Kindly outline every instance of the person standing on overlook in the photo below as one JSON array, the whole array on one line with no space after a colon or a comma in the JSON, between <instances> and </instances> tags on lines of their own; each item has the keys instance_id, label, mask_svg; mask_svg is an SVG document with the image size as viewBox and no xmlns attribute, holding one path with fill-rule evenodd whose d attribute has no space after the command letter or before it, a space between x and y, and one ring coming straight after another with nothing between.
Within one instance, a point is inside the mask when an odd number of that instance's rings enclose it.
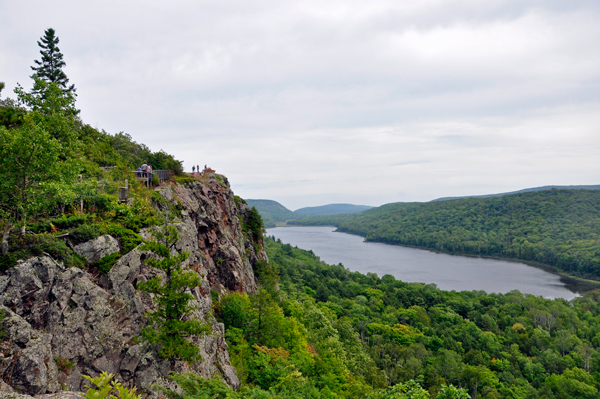
<instances>
[{"instance_id":1,"label":"person standing on overlook","mask_svg":"<svg viewBox=\"0 0 600 399\"><path fill-rule=\"evenodd\" d=\"M193 175L196 175L195 169L196 171L195 166L192 166L192 169Z\"/></svg>"}]
</instances>

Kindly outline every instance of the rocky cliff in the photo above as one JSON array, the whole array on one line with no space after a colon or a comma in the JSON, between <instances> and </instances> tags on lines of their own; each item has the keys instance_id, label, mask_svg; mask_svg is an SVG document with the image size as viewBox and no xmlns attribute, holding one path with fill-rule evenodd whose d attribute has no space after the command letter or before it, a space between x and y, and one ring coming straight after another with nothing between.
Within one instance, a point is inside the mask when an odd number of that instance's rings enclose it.
<instances>
[{"instance_id":1,"label":"rocky cliff","mask_svg":"<svg viewBox=\"0 0 600 399\"><path fill-rule=\"evenodd\" d=\"M226 177L208 173L202 179L184 184L170 184L159 187L157 191L181 212L175 223L181 236L176 249L191 254L182 266L197 271L203 283L192 292L197 302L197 309L193 317L204 320L211 325L211 331L195 341L202 355L202 360L192 365L183 362L162 359L153 348L137 340L146 322L145 315L154 305L151 296L135 289L137 283L155 275L157 271L145 265L144 259L152 255L137 248L126 254L105 274L92 274L85 270L65 267L48 256L31 258L21 262L0 278L0 308L4 315L3 328L6 336L0 344L0 369L4 383L0 385L0 395L8 396L10 391L37 396L64 391L82 391L85 384L82 375L96 375L103 371L114 373L125 386L135 386L152 396L151 384L173 386L167 378L170 371L180 372L191 371L206 377L219 377L232 387L240 385L235 369L231 366L224 337L224 327L211 316L211 290L221 293L228 291L254 292L257 288L253 270L254 263L267 259L262 243L256 243L242 230L242 223L249 213L248 205L233 196ZM113 238L104 236L85 246L92 252L107 250L106 245L114 245ZM149 239L149 231L143 231L142 235Z\"/></svg>"}]
</instances>

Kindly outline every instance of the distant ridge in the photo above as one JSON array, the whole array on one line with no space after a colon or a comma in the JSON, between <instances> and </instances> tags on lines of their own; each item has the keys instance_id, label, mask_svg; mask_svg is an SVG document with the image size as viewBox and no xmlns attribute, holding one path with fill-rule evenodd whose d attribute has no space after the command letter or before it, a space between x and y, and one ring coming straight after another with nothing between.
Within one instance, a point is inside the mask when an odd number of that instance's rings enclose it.
<instances>
[{"instance_id":1,"label":"distant ridge","mask_svg":"<svg viewBox=\"0 0 600 399\"><path fill-rule=\"evenodd\" d=\"M260 213L266 228L275 227L276 223L281 223L291 219L297 219L302 216L299 216L276 201L263 199L247 199L246 202L251 207L255 207Z\"/></svg>"},{"instance_id":2,"label":"distant ridge","mask_svg":"<svg viewBox=\"0 0 600 399\"><path fill-rule=\"evenodd\" d=\"M444 197L432 200L431 202L451 200L469 198L483 198L498 197L508 195L530 192L534 192L555 189L571 189L600 190L600 185L571 185L569 186L546 186L531 188L524 189L516 191L495 194L479 195L462 196L454 197Z\"/></svg>"},{"instance_id":3,"label":"distant ridge","mask_svg":"<svg viewBox=\"0 0 600 399\"><path fill-rule=\"evenodd\" d=\"M289 220L296 220L311 216L321 216L345 213L357 213L374 207L364 205L342 204L331 204L314 207L307 207L292 211L287 208L276 201L263 199L247 199L246 202L251 207L256 207L263 219L266 228L275 227L277 223L283 223Z\"/></svg>"},{"instance_id":4,"label":"distant ridge","mask_svg":"<svg viewBox=\"0 0 600 399\"><path fill-rule=\"evenodd\" d=\"M295 210L294 213L304 216L316 216L337 214L348 213L354 213L361 212L373 208L372 206L360 205L356 205L343 203L341 204L330 204L321 206L311 207L306 207Z\"/></svg>"}]
</instances>

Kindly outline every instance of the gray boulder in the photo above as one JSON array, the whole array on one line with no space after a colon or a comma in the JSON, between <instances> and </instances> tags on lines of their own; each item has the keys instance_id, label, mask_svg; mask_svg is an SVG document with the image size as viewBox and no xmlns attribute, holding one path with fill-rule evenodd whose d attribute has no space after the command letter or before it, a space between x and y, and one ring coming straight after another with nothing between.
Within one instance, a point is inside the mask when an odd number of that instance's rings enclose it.
<instances>
[{"instance_id":1,"label":"gray boulder","mask_svg":"<svg viewBox=\"0 0 600 399\"><path fill-rule=\"evenodd\" d=\"M73 249L76 253L86 258L88 262L95 262L106 256L119 251L119 245L117 240L113 237L109 235L104 235L95 239L75 246Z\"/></svg>"},{"instance_id":2,"label":"gray boulder","mask_svg":"<svg viewBox=\"0 0 600 399\"><path fill-rule=\"evenodd\" d=\"M138 282L146 281L162 272L147 266L145 260L154 255L137 248L121 257L107 274L93 274L79 268L67 268L48 257L35 257L19 263L0 277L0 308L5 314L4 324L8 339L0 345L0 372L5 384L0 384L0 397L29 398L23 394L35 395L36 399L78 398L76 391L84 391L87 382L82 375L96 376L106 370L127 387L136 386L143 395L154 398L159 395L149 387L155 383L175 390L176 384L167 378L170 372L192 372L207 378L219 378L236 390L240 383L235 369L229 361L228 347L224 337L224 326L212 316L212 289L222 293L229 291L256 292L257 286L253 271L256 262L268 260L261 242L255 242L242 228L241 221L246 220L250 209L242 202L236 200L225 177L206 173L201 179L185 186L178 184L161 186L159 193L181 211L175 224L181 236L173 251L190 253L189 257L181 266L195 271L201 279L201 285L192 290L196 307L193 318L210 324L209 332L191 340L199 348L202 359L194 364L160 358L156 348L139 341L142 329L147 325L146 313L156 309L152 296L136 289ZM92 262L119 250L118 241L106 235L74 247L76 252ZM144 238L151 239L150 230L144 230Z\"/></svg>"}]
</instances>

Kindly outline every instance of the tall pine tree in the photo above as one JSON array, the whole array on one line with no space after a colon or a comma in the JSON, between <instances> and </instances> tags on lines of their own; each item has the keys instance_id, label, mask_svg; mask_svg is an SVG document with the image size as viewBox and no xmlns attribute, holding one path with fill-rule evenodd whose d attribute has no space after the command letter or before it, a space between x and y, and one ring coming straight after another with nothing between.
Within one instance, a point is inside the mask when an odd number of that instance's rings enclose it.
<instances>
[{"instance_id":1,"label":"tall pine tree","mask_svg":"<svg viewBox=\"0 0 600 399\"><path fill-rule=\"evenodd\" d=\"M37 42L40 48L41 60L34 60L36 66L31 67L37 77L46 81L56 83L62 88L64 92L74 93L76 90L73 84L69 86L68 85L69 80L62 69L66 64L63 59L63 56L58 47L59 39L55 34L55 30L50 28L45 31L44 36Z\"/></svg>"}]
</instances>

